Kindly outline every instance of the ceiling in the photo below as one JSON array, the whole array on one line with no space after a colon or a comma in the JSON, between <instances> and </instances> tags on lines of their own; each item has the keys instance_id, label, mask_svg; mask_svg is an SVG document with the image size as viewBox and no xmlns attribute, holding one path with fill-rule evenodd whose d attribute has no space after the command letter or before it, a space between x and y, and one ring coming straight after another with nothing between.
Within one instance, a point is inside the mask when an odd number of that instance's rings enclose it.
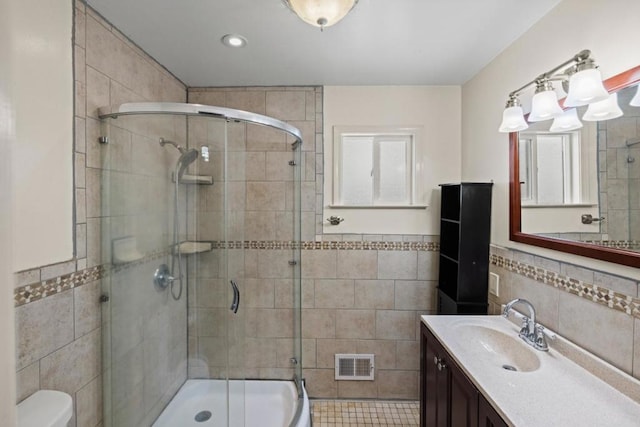
<instances>
[{"instance_id":1,"label":"ceiling","mask_svg":"<svg viewBox=\"0 0 640 427\"><path fill-rule=\"evenodd\" d=\"M88 0L89 4L120 30L189 86L324 85L459 85L465 83L558 3L556 0L361 0L344 20L322 31L303 22L279 0ZM219 39L227 33L242 34L248 41L246 48L234 49L223 46Z\"/></svg>"}]
</instances>

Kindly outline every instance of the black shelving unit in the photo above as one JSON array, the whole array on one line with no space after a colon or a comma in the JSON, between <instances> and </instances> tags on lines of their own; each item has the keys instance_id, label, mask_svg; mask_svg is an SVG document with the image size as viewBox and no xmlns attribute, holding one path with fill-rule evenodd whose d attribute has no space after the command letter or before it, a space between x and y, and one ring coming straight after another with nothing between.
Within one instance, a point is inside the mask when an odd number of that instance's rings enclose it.
<instances>
[{"instance_id":1,"label":"black shelving unit","mask_svg":"<svg viewBox=\"0 0 640 427\"><path fill-rule=\"evenodd\" d=\"M458 184L441 184L440 258L438 292L438 314L487 314L488 301L488 278L492 183L474 183L465 182Z\"/></svg>"}]
</instances>

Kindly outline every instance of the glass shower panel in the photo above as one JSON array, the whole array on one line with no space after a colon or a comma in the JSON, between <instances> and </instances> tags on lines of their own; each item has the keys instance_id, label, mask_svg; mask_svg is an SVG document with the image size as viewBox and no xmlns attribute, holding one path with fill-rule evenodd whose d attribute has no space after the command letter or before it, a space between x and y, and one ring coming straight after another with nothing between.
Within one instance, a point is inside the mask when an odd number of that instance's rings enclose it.
<instances>
[{"instance_id":1,"label":"glass shower panel","mask_svg":"<svg viewBox=\"0 0 640 427\"><path fill-rule=\"evenodd\" d=\"M171 264L171 254L174 195L171 173L179 155L178 150L158 144L161 138L182 142L186 141L185 117L165 115L135 115L103 120L101 136L106 137L108 142L100 145L90 140L87 157L92 168L87 170L87 181L100 182L101 198L89 196L87 203L88 229L102 233L102 261L107 271L102 282L103 294L109 298L108 304L103 304L103 336L105 419L105 426L150 425L186 379L186 324L187 314L186 297L174 301L168 289L163 291L154 286L154 273L160 264ZM185 196L181 195L178 203L184 206ZM181 230L185 231L184 215Z\"/></svg>"}]
</instances>

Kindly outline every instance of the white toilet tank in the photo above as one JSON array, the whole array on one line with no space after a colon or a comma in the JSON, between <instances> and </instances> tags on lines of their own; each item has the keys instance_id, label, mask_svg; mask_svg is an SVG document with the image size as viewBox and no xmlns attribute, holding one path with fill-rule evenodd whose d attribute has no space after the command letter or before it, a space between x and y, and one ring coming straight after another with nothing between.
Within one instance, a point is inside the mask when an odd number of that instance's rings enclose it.
<instances>
[{"instance_id":1,"label":"white toilet tank","mask_svg":"<svg viewBox=\"0 0 640 427\"><path fill-rule=\"evenodd\" d=\"M68 423L71 418L73 409L72 397L63 392L50 390L40 390L35 393L17 405L17 409L18 427L67 427Z\"/></svg>"}]
</instances>

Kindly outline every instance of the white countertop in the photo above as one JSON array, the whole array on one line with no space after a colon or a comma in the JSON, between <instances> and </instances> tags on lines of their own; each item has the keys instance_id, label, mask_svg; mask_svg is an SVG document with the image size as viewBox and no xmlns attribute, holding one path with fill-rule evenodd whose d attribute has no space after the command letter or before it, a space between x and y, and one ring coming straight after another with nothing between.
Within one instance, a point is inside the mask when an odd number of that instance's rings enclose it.
<instances>
[{"instance_id":1,"label":"white countertop","mask_svg":"<svg viewBox=\"0 0 640 427\"><path fill-rule=\"evenodd\" d=\"M550 352L539 351L529 347L540 362L538 369L527 372L514 372L503 369L499 352L495 353L485 344L477 345L469 342L468 337L463 338L462 328L470 325L487 327L513 336L525 346L530 347L517 337L520 328L501 316L422 316L422 321L440 341L479 390L509 425L520 427L575 426L595 426L640 427L640 402L629 397L640 390L640 382L558 336L554 341L549 342ZM569 358L574 357L588 369L593 368L607 383ZM520 345L514 342L511 347ZM554 347L561 348L562 353Z\"/></svg>"}]
</instances>

